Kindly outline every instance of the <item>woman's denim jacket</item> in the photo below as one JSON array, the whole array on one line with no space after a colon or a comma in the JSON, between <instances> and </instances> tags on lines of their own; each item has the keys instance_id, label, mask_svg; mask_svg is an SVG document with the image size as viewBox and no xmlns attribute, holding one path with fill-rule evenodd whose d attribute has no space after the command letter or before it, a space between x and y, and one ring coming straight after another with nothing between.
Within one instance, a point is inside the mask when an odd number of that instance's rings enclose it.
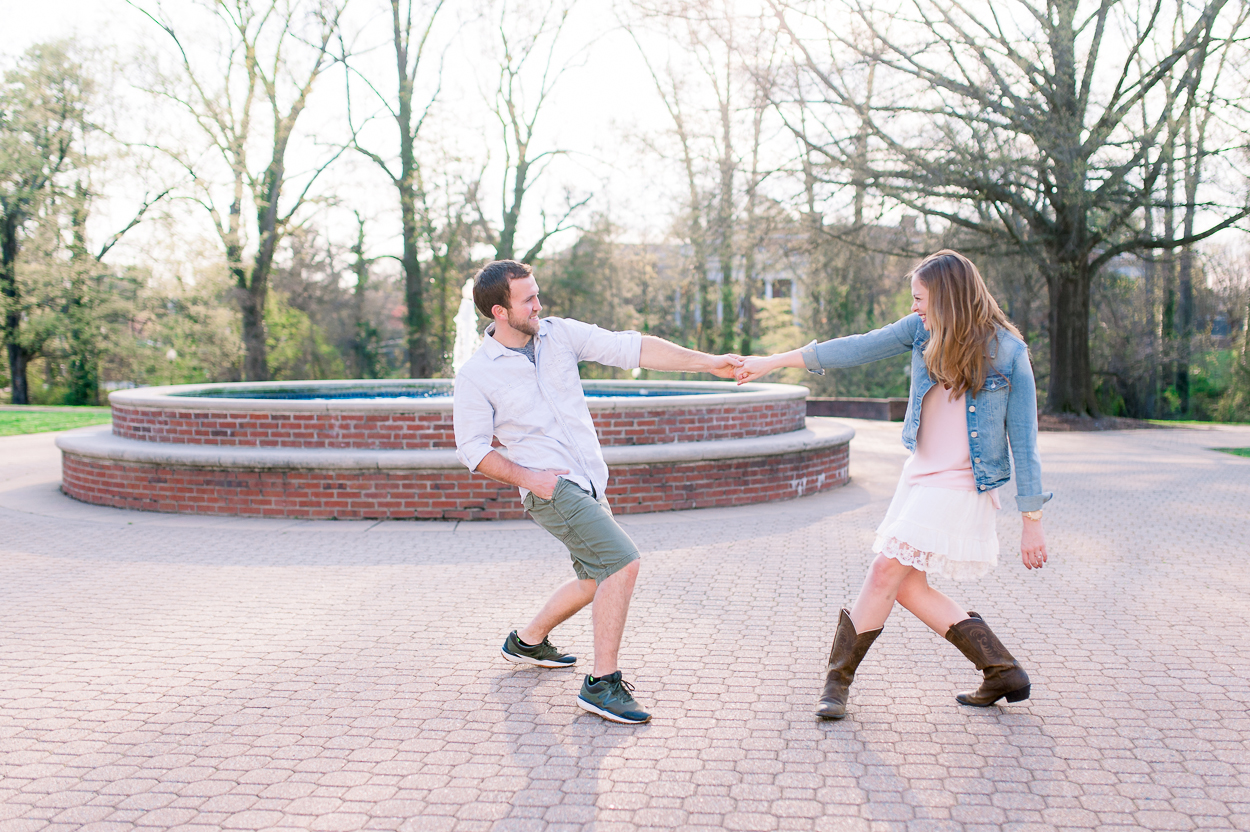
<instances>
[{"instance_id":1,"label":"woman's denim jacket","mask_svg":"<svg viewBox=\"0 0 1250 832\"><path fill-rule=\"evenodd\" d=\"M1054 495L1042 491L1040 462L1037 445L1037 423L1035 382L1025 343L1000 328L996 347L984 387L974 395L970 390L965 396L969 449L975 481L980 492L1002 487L1012 476L1008 456L1008 442L1016 470L1017 492L1016 500L1019 511L1037 510ZM814 341L801 350L807 369L822 375L825 368L845 368L911 352L911 386L902 435L903 444L910 451L915 452L923 396L936 384L929 377L923 354L929 335L915 312L894 323L868 333L838 338L818 344Z\"/></svg>"}]
</instances>

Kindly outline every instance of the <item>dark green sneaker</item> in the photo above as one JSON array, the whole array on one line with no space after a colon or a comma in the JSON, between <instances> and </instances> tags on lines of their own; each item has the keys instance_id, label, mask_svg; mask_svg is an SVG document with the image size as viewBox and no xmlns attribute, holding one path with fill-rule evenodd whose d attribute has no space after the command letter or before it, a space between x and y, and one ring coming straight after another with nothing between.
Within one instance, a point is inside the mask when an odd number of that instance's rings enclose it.
<instances>
[{"instance_id":1,"label":"dark green sneaker","mask_svg":"<svg viewBox=\"0 0 1250 832\"><path fill-rule=\"evenodd\" d=\"M510 662L529 664L541 667L551 668L571 666L575 664L578 659L574 656L565 654L551 644L549 640L545 638L541 644L531 647L524 646L519 639L515 629L508 636L501 649L502 656Z\"/></svg>"},{"instance_id":2,"label":"dark green sneaker","mask_svg":"<svg viewBox=\"0 0 1250 832\"><path fill-rule=\"evenodd\" d=\"M623 680L621 672L617 671L599 678L592 685L590 675L585 678L577 702L582 709L614 722L630 724L646 723L651 718L649 714L641 710L631 694L634 689L633 685Z\"/></svg>"}]
</instances>

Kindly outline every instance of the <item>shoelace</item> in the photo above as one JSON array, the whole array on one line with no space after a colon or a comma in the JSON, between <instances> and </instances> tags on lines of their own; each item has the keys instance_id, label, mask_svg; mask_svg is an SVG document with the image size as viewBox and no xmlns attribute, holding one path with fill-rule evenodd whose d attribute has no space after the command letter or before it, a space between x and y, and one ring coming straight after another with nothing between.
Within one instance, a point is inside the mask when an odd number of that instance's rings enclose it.
<instances>
[{"instance_id":1,"label":"shoelace","mask_svg":"<svg viewBox=\"0 0 1250 832\"><path fill-rule=\"evenodd\" d=\"M627 693L627 695L631 694L635 689L632 684L622 678L609 685L620 689L624 689Z\"/></svg>"}]
</instances>

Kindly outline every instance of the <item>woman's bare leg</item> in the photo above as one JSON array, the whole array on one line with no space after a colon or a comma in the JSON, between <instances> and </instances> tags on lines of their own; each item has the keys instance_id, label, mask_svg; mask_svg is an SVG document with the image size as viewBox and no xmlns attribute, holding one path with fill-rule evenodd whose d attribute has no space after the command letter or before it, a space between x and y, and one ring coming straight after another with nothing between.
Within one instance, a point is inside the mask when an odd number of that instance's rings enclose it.
<instances>
[{"instance_id":1,"label":"woman's bare leg","mask_svg":"<svg viewBox=\"0 0 1250 832\"><path fill-rule=\"evenodd\" d=\"M862 633L882 627L891 612L900 588L910 574L924 574L885 555L878 555L871 564L860 592L849 612L857 633Z\"/></svg>"},{"instance_id":2,"label":"woman's bare leg","mask_svg":"<svg viewBox=\"0 0 1250 832\"><path fill-rule=\"evenodd\" d=\"M952 625L969 617L964 609L943 593L928 584L926 573L913 569L903 579L896 592L896 601L932 629L940 636L944 637Z\"/></svg>"}]
</instances>

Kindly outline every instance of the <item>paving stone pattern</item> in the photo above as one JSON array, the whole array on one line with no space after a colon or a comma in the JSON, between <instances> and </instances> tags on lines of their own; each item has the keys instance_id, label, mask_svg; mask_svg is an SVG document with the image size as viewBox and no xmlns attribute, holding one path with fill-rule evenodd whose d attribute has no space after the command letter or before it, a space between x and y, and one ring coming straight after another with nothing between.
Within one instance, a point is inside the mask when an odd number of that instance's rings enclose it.
<instances>
[{"instance_id":1,"label":"paving stone pattern","mask_svg":"<svg viewBox=\"0 0 1250 832\"><path fill-rule=\"evenodd\" d=\"M976 673L953 647L898 609L860 669L846 721L821 724L811 716L837 611L856 592L904 455L895 425L853 421L852 482L843 488L785 503L623 518L645 555L621 661L654 721L640 727L612 726L575 708L579 671L517 668L499 658L498 645L571 570L559 545L528 521L485 523L322 522L168 516L80 505L57 492L58 461L49 435L0 439L0 831L162 829L644 830L1169 830L1250 828L1250 653L1247 649L1250 461L1205 448L1250 445L1250 428L1042 435L1051 565L1031 574L1013 557L1019 528L1009 487L999 522L1004 554L986 581L941 587L982 614L1033 675L1032 701L982 710L958 706L952 694L976 684ZM555 642L589 658L591 626L585 611L556 632Z\"/></svg>"}]
</instances>

